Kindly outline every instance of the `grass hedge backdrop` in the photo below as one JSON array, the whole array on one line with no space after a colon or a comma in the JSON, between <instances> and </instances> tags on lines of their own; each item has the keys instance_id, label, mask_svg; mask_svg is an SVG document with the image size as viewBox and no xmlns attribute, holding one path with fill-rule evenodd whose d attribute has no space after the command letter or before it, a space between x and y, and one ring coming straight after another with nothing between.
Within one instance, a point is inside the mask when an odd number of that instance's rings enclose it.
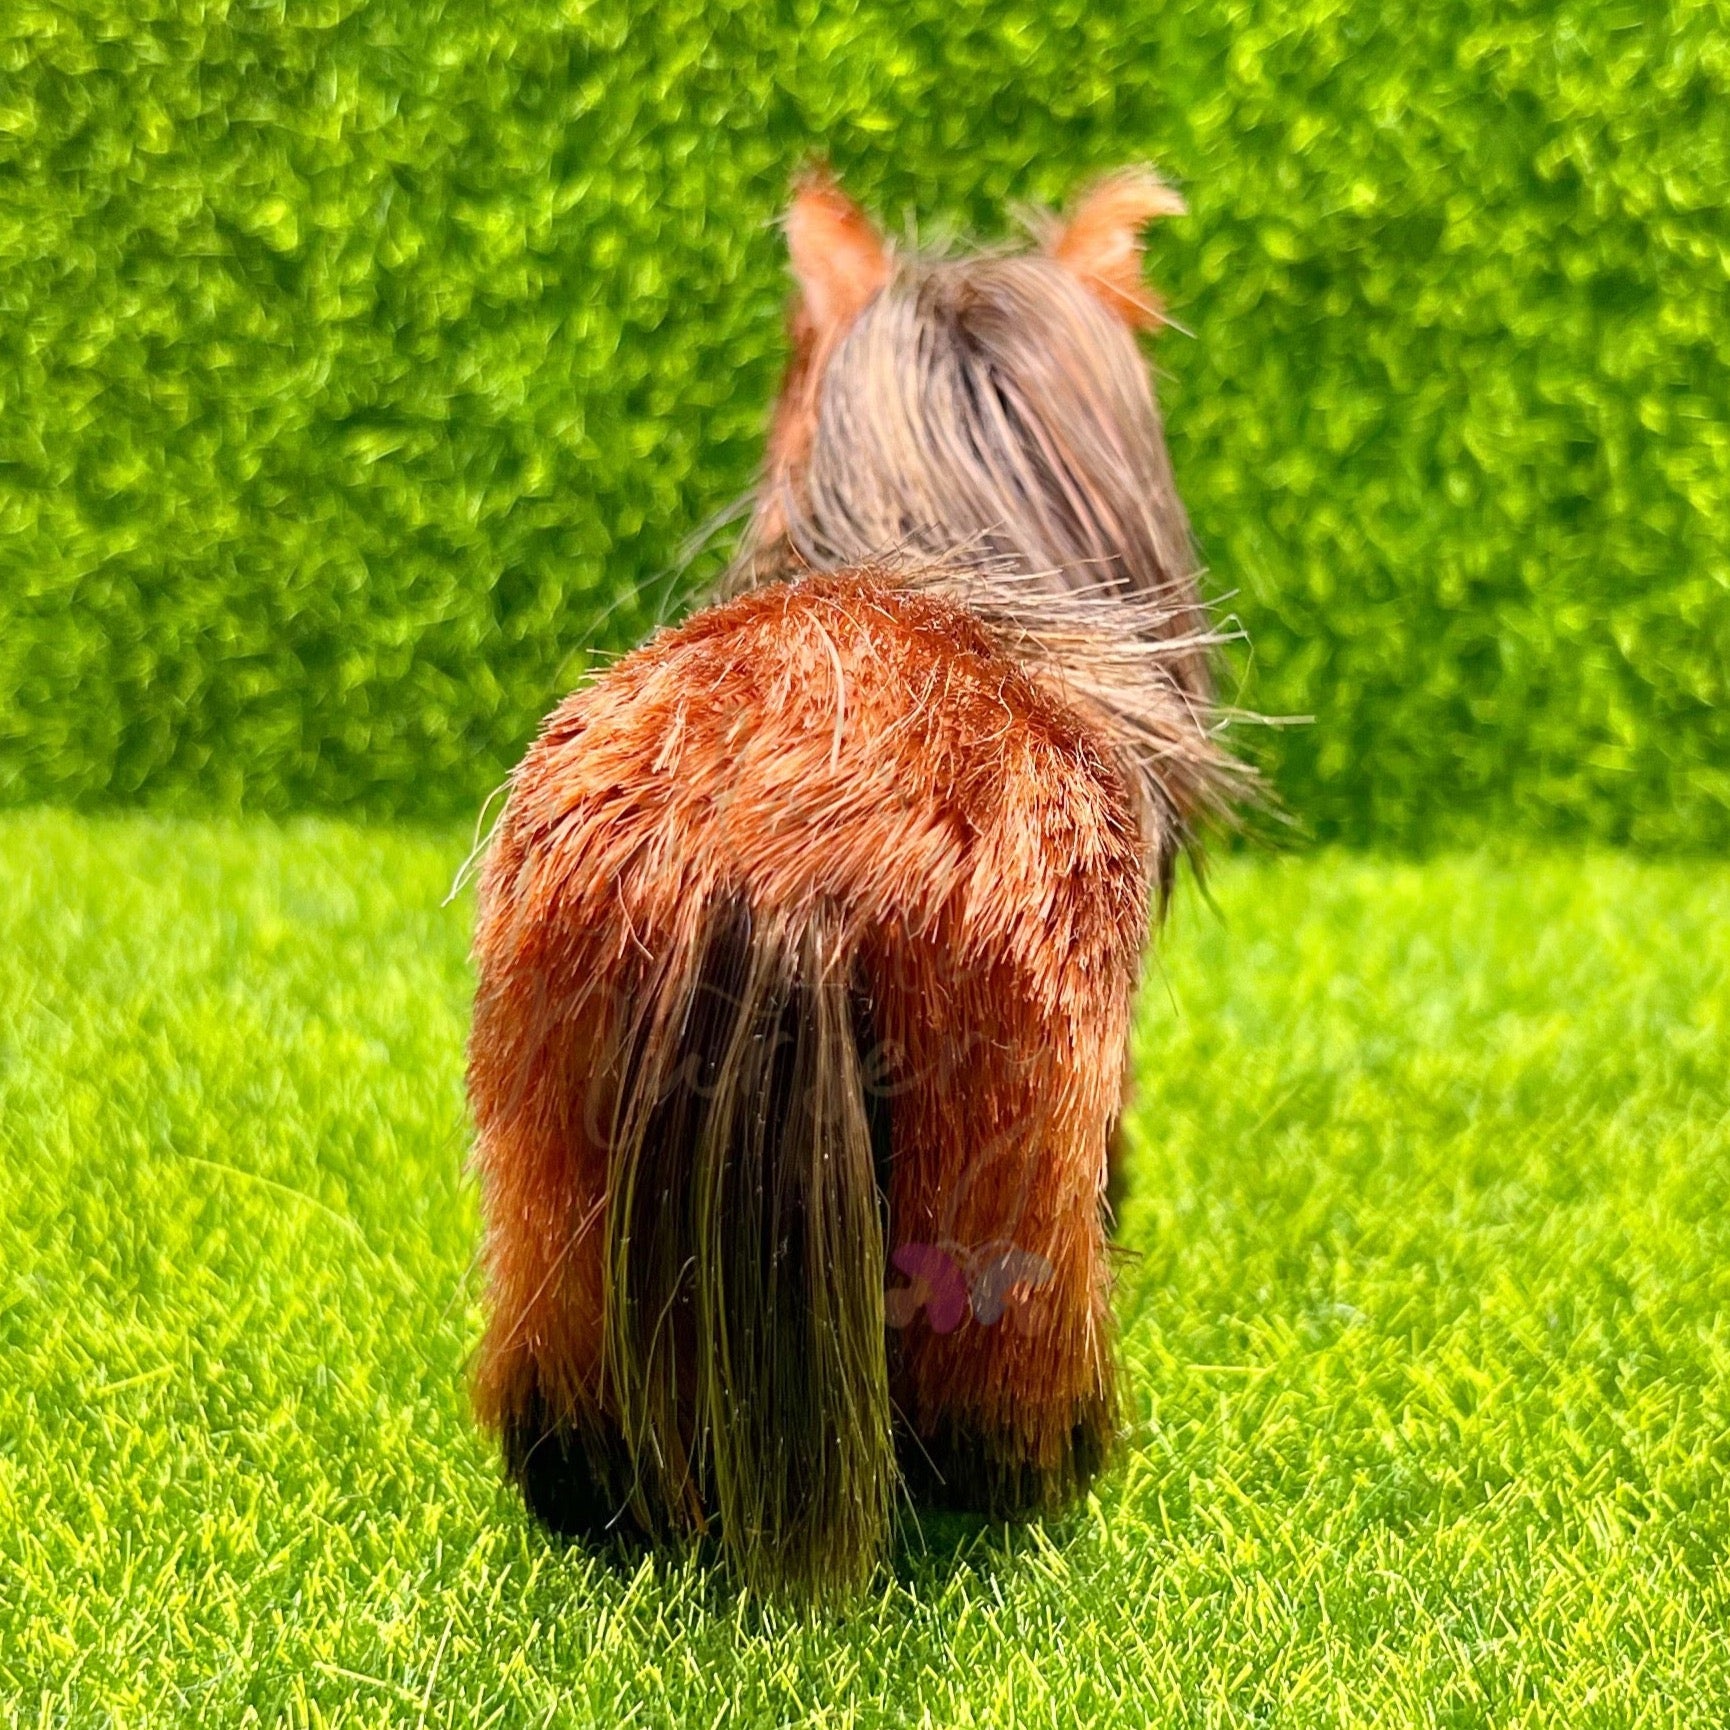
<instances>
[{"instance_id":1,"label":"grass hedge backdrop","mask_svg":"<svg viewBox=\"0 0 1730 1730\"><path fill-rule=\"evenodd\" d=\"M1187 331L1158 345L1175 461L1215 583L1246 628L1241 701L1315 722L1259 741L1284 801L1316 835L1419 846L1511 826L1689 849L1730 840L1730 10L1714 0L1449 0L1413 11L1372 0L1020 0L815 4L809 0L469 1L12 0L0 39L0 798L443 816L473 812L594 645L627 644L683 592L664 577L686 535L748 482L782 349L783 270L773 220L793 168L818 150L887 222L1001 232L1009 200L1060 200L1088 170L1149 157L1183 185L1194 214L1155 237L1152 268Z\"/></svg>"}]
</instances>

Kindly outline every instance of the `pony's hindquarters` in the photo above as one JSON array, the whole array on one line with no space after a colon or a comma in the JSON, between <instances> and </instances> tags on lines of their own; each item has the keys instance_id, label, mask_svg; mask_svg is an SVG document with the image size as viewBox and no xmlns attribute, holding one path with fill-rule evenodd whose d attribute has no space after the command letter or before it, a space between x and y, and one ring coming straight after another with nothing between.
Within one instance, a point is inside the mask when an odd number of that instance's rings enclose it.
<instances>
[{"instance_id":1,"label":"pony's hindquarters","mask_svg":"<svg viewBox=\"0 0 1730 1730\"><path fill-rule=\"evenodd\" d=\"M483 876L470 1082L487 1214L492 1317L476 1374L477 1398L534 1510L556 1527L594 1531L621 1519L660 1536L714 1530L753 1581L821 1590L860 1581L884 1548L896 1475L889 1395L897 1389L903 1456L938 1466L950 1497L1002 1510L1054 1502L1085 1480L1109 1438L1113 1405L1100 1201L1146 908L1144 866L1126 785L1084 723L1030 681L951 603L858 574L763 589L660 636L562 707L520 768Z\"/></svg>"}]
</instances>

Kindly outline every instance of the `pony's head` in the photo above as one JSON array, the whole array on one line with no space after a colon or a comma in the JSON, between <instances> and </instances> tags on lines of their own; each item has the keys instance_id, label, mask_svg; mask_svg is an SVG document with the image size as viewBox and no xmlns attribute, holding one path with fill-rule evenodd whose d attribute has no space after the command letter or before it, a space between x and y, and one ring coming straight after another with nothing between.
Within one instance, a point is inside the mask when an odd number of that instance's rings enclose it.
<instances>
[{"instance_id":1,"label":"pony's head","mask_svg":"<svg viewBox=\"0 0 1730 1730\"><path fill-rule=\"evenodd\" d=\"M803 568L836 569L897 555L918 563L958 560L1015 573L1054 594L1126 597L1167 642L1204 635L1187 520L1173 484L1154 395L1136 335L1165 323L1160 303L1142 282L1142 231L1153 218L1183 212L1183 201L1149 169L1135 167L1098 181L1028 249L935 258L899 254L826 174L812 173L797 187L785 224L796 289L791 316L793 355L775 412L753 519L733 575L733 587ZM1206 654L1168 656L1167 671L1196 697L1207 694Z\"/></svg>"}]
</instances>

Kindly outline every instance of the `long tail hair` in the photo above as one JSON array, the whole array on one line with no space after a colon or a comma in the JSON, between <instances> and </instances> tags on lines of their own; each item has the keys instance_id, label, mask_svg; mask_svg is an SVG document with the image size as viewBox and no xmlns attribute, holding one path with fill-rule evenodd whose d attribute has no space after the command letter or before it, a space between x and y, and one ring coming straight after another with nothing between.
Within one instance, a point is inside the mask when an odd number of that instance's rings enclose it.
<instances>
[{"instance_id":1,"label":"long tail hair","mask_svg":"<svg viewBox=\"0 0 1730 1730\"><path fill-rule=\"evenodd\" d=\"M648 981L623 1053L621 1097L611 1140L605 1246L608 1297L604 1375L629 1452L650 1480L633 1486L639 1518L653 1529L666 1508L714 1509L728 1550L751 1582L776 1589L824 1580L853 1587L878 1557L887 1531L895 1472L884 1345L885 1218L859 1052L870 1013L830 909L789 920L727 896L709 906L695 947Z\"/></svg>"}]
</instances>

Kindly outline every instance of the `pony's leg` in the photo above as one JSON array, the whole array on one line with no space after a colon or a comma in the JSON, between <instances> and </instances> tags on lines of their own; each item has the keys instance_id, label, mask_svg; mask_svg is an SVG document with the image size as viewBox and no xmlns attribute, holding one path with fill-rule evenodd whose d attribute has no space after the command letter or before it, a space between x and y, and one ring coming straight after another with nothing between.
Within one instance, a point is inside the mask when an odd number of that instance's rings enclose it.
<instances>
[{"instance_id":1,"label":"pony's leg","mask_svg":"<svg viewBox=\"0 0 1730 1730\"><path fill-rule=\"evenodd\" d=\"M477 1417L499 1436L508 1470L536 1518L560 1535L597 1537L620 1529L631 1486L628 1453L603 1399L605 1202L607 1170L607 993L561 989L561 968L522 950L523 934L534 928L503 890L484 905L475 948L481 979L469 1052L469 1093L478 1131L475 1162L483 1187L490 1314L471 1378Z\"/></svg>"},{"instance_id":2,"label":"pony's leg","mask_svg":"<svg viewBox=\"0 0 1730 1730\"><path fill-rule=\"evenodd\" d=\"M931 1502L1006 1515L1056 1506L1085 1486L1108 1452L1116 1417L1104 1211L1108 1145L1120 1104L1133 968L1125 959L1103 969L1067 968L1055 991L1050 978L1029 978L1011 964L954 971L933 955L916 1004L901 998L902 1077L892 1095L891 1262L909 1282L892 1302L894 1390L902 1423L902 1468L916 1494Z\"/></svg>"}]
</instances>

